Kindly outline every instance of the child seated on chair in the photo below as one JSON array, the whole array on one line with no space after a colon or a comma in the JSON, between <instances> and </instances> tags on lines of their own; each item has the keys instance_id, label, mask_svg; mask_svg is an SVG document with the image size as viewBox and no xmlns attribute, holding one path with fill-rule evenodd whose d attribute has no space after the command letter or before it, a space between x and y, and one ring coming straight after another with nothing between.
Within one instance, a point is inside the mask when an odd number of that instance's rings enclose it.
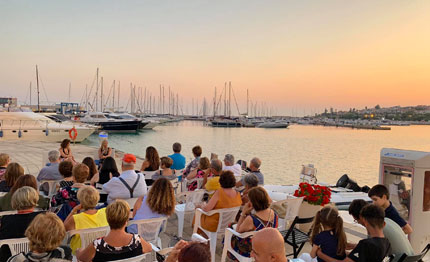
<instances>
[{"instance_id":1,"label":"child seated on chair","mask_svg":"<svg viewBox=\"0 0 430 262\"><path fill-rule=\"evenodd\" d=\"M372 199L374 204L380 207L384 210L385 217L389 218L395 222L401 227L405 234L409 234L412 233L412 228L399 214L397 210L393 205L389 199L389 192L386 186L379 184L372 187L368 193L368 196Z\"/></svg>"},{"instance_id":2,"label":"child seated on chair","mask_svg":"<svg viewBox=\"0 0 430 262\"><path fill-rule=\"evenodd\" d=\"M305 253L300 256L301 259L307 262L317 262L340 260L344 259L346 257L345 250L347 245L345 233L343 227L343 221L335 207L327 205L317 213L314 219L311 236L312 249L310 253L311 254ZM327 256L331 258L330 260L324 259L316 254L318 250L319 250Z\"/></svg>"},{"instance_id":3,"label":"child seated on chair","mask_svg":"<svg viewBox=\"0 0 430 262\"><path fill-rule=\"evenodd\" d=\"M364 224L370 237L369 238L360 240L357 245L343 261L346 262L382 262L391 253L391 246L389 240L385 237L383 233L383 229L385 225L384 218L384 212L382 208L377 206L378 205L370 204L364 207L363 207L360 213L360 222ZM318 256L323 256L325 255L319 249L317 252ZM331 261L339 261L337 260L328 260Z\"/></svg>"}]
</instances>

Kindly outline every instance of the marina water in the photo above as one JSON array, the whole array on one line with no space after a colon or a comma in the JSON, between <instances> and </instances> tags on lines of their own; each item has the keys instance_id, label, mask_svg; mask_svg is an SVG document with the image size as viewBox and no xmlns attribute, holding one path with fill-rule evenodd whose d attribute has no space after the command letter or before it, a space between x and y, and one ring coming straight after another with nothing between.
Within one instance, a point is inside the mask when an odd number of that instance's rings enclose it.
<instances>
[{"instance_id":1,"label":"marina water","mask_svg":"<svg viewBox=\"0 0 430 262\"><path fill-rule=\"evenodd\" d=\"M265 175L265 184L297 184L302 164L314 164L318 171L317 175L319 181L331 183L335 183L341 175L347 174L361 185L366 184L372 186L378 182L379 168L379 156L381 148L388 147L426 151L430 151L430 126L395 126L389 131L361 130L342 128L315 126L292 125L287 129L239 128L216 128L205 125L201 122L184 121L157 126L154 130L149 130L133 134L109 133L109 140L110 146L125 152L133 153L144 158L146 146L156 146L161 158L172 153L172 144L179 141L182 145L182 153L187 158L187 162L192 159L191 148L197 144L203 147L203 156L210 157L210 153L216 153L222 161L225 154L230 153L234 155L237 160L242 159L248 162L252 157L257 156L262 160L261 172ZM98 135L93 135L83 143L98 146L99 142Z\"/></svg>"}]
</instances>

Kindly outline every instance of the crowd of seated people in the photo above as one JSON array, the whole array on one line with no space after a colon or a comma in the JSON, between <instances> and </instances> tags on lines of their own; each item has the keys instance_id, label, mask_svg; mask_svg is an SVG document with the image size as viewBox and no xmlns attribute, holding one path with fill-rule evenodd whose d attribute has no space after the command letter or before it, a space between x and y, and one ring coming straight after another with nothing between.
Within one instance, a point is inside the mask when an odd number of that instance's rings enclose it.
<instances>
[{"instance_id":1,"label":"crowd of seated people","mask_svg":"<svg viewBox=\"0 0 430 262\"><path fill-rule=\"evenodd\" d=\"M255 261L286 261L284 242L278 231L278 215L270 206L271 200L263 186L264 177L260 170L261 160L254 157L245 173L239 164L235 164L233 155L225 154L224 163L215 157L211 161L203 155L200 145L192 148L194 158L188 165L184 165L179 142L173 146L174 154L160 159L157 150L151 146L147 148L144 163L141 167L142 172L154 172L152 187L148 190L144 174L135 170L137 159L133 154L125 154L121 160L121 172L117 167L110 148L103 142L100 151L104 157L98 170L93 158L87 156L82 163L77 162L70 148L70 143L62 143L61 150L48 152L49 165L41 170L37 180L56 180L60 183L57 192L50 200L39 193L35 176L24 174L24 168L17 163L10 163L10 157L0 153L0 170L5 170L0 182L0 187L6 194L0 197L0 211L17 210L16 214L5 215L0 218L0 239L27 237L30 241L30 252L11 257L7 245L1 247L0 261L28 261L28 257L35 261L71 261L73 253L81 261L109 261L134 257L151 251L151 246L137 233L136 226L126 226L130 219L136 220L169 217L174 213L176 202L174 189L171 181L177 177L174 171L184 169L183 176L189 180L203 178L203 187L210 195L206 203L196 206L206 212L213 210L243 206L235 228L238 233L258 231L253 237L244 239L233 237L231 243L233 249L240 254L253 257ZM312 229L310 254L302 253L303 261L382 261L387 255L415 254L405 235L412 232L412 228L400 216L389 200L388 189L382 185L376 185L368 193L374 204L359 200L352 201L349 211L356 221L366 227L369 237L355 244L347 242L342 220L336 208L328 205L316 213ZM180 241L168 256L167 261L211 261L208 244ZM110 230L106 236L98 239L86 247L80 245L79 235L75 235L68 246L60 246L68 231L109 226ZM209 231L215 231L219 222L219 214L209 216L201 215L201 227ZM131 212L128 203L124 201L133 198L137 199ZM197 183L192 183L186 188L191 191L197 189ZM101 201L100 192L107 194L107 202ZM96 189L96 183L103 184L103 191ZM50 207L56 214L44 211ZM237 260L230 253L230 259Z\"/></svg>"}]
</instances>

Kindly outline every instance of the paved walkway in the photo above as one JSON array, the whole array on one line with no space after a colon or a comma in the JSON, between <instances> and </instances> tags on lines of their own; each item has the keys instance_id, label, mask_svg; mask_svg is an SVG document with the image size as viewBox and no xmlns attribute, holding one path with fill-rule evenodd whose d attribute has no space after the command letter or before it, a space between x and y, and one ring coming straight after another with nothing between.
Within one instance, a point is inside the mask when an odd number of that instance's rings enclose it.
<instances>
[{"instance_id":1,"label":"paved walkway","mask_svg":"<svg viewBox=\"0 0 430 262\"><path fill-rule=\"evenodd\" d=\"M47 155L50 150L58 150L60 147L59 143L11 141L0 141L0 153L6 153L10 155L12 162L17 162L25 168L26 173L36 176L47 161ZM348 242L357 243L366 233L365 229L353 223L351 219L348 219L348 214L343 213L342 216L346 216L344 225L347 236ZM88 156L95 158L97 157L97 148L80 144L76 144L71 146L72 151L76 161L82 161L82 159ZM175 214L169 218L166 232L161 235L163 247L168 247L173 236L178 234L177 230L177 218ZM186 214L185 218L183 238L187 240L191 238L192 232L191 221L193 216ZM216 261L220 261L223 245L221 242L221 238L219 238L217 246L217 252ZM114 156L117 162L119 169L123 152L116 151ZM310 252L311 246L308 242L303 249L302 252ZM292 253L292 248L286 245L287 253ZM137 168L138 169L142 163L142 159L138 159Z\"/></svg>"}]
</instances>

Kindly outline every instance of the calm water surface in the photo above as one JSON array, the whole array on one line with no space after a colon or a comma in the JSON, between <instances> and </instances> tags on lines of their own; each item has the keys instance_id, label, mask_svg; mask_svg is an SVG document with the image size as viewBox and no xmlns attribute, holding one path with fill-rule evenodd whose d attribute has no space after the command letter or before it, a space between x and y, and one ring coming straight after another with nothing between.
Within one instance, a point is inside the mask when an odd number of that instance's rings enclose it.
<instances>
[{"instance_id":1,"label":"calm water surface","mask_svg":"<svg viewBox=\"0 0 430 262\"><path fill-rule=\"evenodd\" d=\"M362 185L366 184L373 185L378 182L379 153L382 148L387 147L426 151L430 151L430 126L392 127L392 131L356 130L344 128L293 125L286 129L238 128L215 128L204 125L200 122L185 121L178 123L173 123L156 127L154 130L144 131L137 134L109 134L109 142L112 147L144 157L146 147L151 145L156 147L161 157L172 153L171 145L175 142L180 142L182 146L182 152L188 160L192 159L191 149L195 144L203 147L203 156L209 156L212 152L218 154L221 159L227 153L233 154L237 160L242 158L248 162L252 157L257 156L262 160L261 172L265 175L266 184L297 184L302 165L312 163L318 170L317 174L319 181L335 183L342 174L348 174ZM93 135L86 143L92 145L99 145L98 135Z\"/></svg>"}]
</instances>

